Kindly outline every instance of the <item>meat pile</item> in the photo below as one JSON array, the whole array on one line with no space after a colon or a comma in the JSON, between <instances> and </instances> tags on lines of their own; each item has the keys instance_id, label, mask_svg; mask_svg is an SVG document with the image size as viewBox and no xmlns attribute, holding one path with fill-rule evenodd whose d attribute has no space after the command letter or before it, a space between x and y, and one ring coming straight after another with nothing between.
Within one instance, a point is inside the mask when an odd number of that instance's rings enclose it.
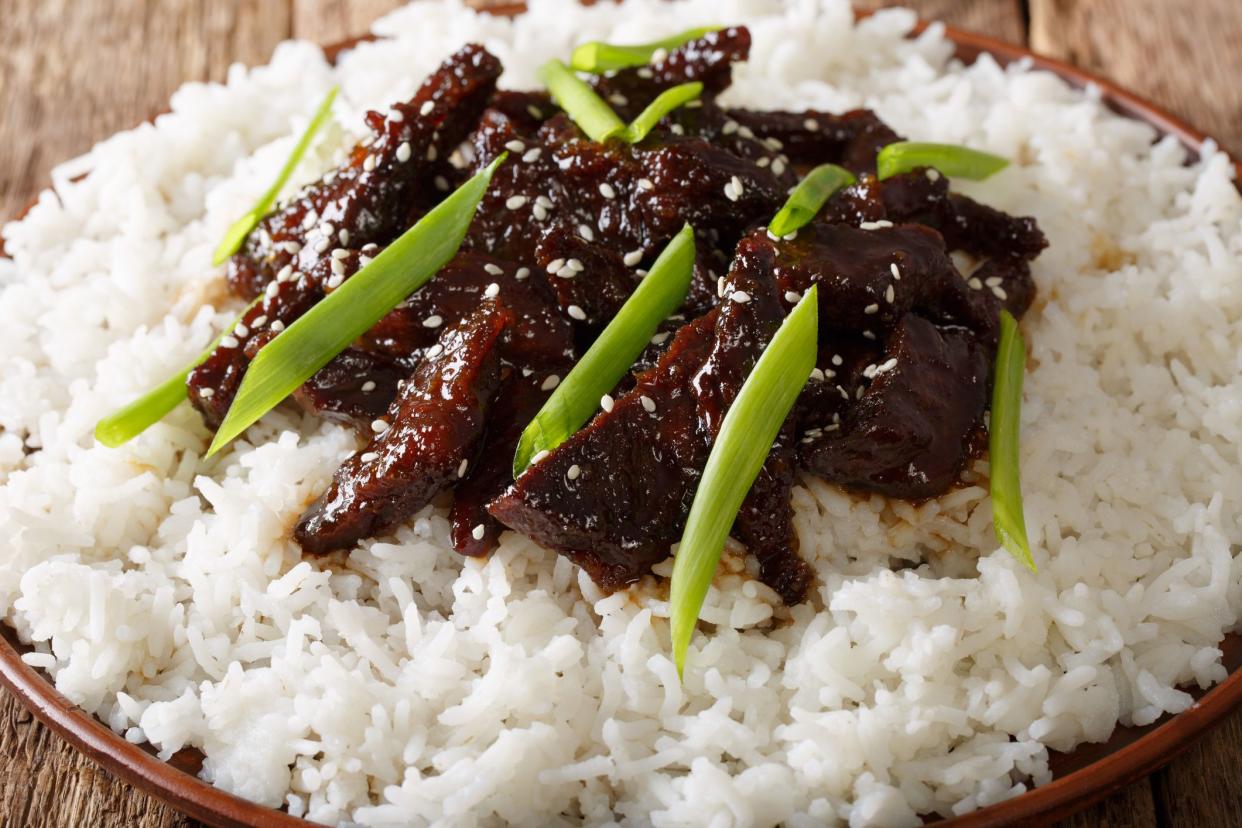
<instances>
[{"instance_id":1,"label":"meat pile","mask_svg":"<svg viewBox=\"0 0 1242 828\"><path fill-rule=\"evenodd\" d=\"M368 444L338 469L327 491L303 514L294 534L307 553L327 553L392 530L446 489L453 490L453 542L463 555L485 555L508 526L573 559L606 591L634 582L664 557L680 535L714 436L741 385L788 310L811 285L818 285L821 341L817 368L776 441L732 528L758 562L762 579L790 603L803 599L812 577L793 535L790 490L799 469L853 489L912 499L932 497L950 489L982 437L1001 307L1021 316L1034 296L1029 264L1047 243L1033 219L1013 217L950 191L947 179L929 168L877 181L875 153L900 137L870 112L765 112L724 108L715 102L751 46L745 27L704 35L646 66L592 78L595 89L625 119L632 119L665 88L691 80L704 82L704 98L673 112L639 145L592 142L544 93L497 90L502 65L482 47L468 44L444 63L409 100L366 117L371 133L337 168L268 215L229 264L229 287L254 307L189 379L190 400L212 428L221 423L248 363L268 340L348 279L456 186L508 150L459 253L442 271L307 382L292 398L308 411L355 425ZM621 306L663 247L688 222L695 229L697 253L690 295L589 424L513 481L511 468L518 437L556 385ZM828 161L853 170L859 182L837 193L812 223L782 239L765 230L803 171Z\"/></svg>"}]
</instances>

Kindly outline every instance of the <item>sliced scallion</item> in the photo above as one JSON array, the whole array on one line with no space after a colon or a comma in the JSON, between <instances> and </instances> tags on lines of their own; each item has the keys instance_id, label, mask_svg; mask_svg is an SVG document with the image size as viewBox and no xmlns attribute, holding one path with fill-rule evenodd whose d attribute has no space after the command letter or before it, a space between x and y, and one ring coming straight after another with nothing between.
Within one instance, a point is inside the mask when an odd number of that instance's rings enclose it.
<instances>
[{"instance_id":1,"label":"sliced scallion","mask_svg":"<svg viewBox=\"0 0 1242 828\"><path fill-rule=\"evenodd\" d=\"M189 374L212 354L222 338L232 331L250 309L261 300L261 296L256 299L231 322L193 362L158 386L99 421L93 434L99 443L110 448L116 448L134 438L159 421L187 398L186 380Z\"/></svg>"},{"instance_id":2,"label":"sliced scallion","mask_svg":"<svg viewBox=\"0 0 1242 828\"><path fill-rule=\"evenodd\" d=\"M704 86L699 82L689 82L665 90L634 119L621 136L626 143L635 144L643 140L662 118L679 107L700 97Z\"/></svg>"},{"instance_id":3,"label":"sliced scallion","mask_svg":"<svg viewBox=\"0 0 1242 828\"><path fill-rule=\"evenodd\" d=\"M333 87L327 94L296 144L274 182L260 198L252 209L231 225L213 254L213 266L218 266L239 250L247 237L271 209L287 181L300 162L316 134L326 122L330 114L332 105L339 91L339 87Z\"/></svg>"},{"instance_id":4,"label":"sliced scallion","mask_svg":"<svg viewBox=\"0 0 1242 828\"><path fill-rule=\"evenodd\" d=\"M601 99L589 85L574 74L563 62L554 59L544 64L540 70L540 77L557 103L582 130L594 141L602 142L625 132L626 126L605 101Z\"/></svg>"},{"instance_id":5,"label":"sliced scallion","mask_svg":"<svg viewBox=\"0 0 1242 828\"><path fill-rule=\"evenodd\" d=\"M610 391L632 366L662 322L682 304L689 289L695 256L693 230L688 224L665 247L651 269L604 330L555 390L521 435L514 460L514 477L520 476L538 452L552 450L578 430L599 407L601 398Z\"/></svg>"},{"instance_id":6,"label":"sliced scallion","mask_svg":"<svg viewBox=\"0 0 1242 828\"><path fill-rule=\"evenodd\" d=\"M573 51L571 58L571 65L574 70L598 73L643 65L650 62L657 51L674 49L719 29L719 27L701 27L691 29L663 39L644 44L626 45L616 45L595 41L582 44Z\"/></svg>"},{"instance_id":7,"label":"sliced scallion","mask_svg":"<svg viewBox=\"0 0 1242 828\"><path fill-rule=\"evenodd\" d=\"M918 142L895 142L882 148L877 157L877 177L882 180L923 167L930 167L948 176L979 180L986 179L1008 165L1008 160L1002 157L956 145Z\"/></svg>"},{"instance_id":8,"label":"sliced scallion","mask_svg":"<svg viewBox=\"0 0 1242 828\"><path fill-rule=\"evenodd\" d=\"M452 193L351 278L317 304L259 351L247 370L237 394L206 455L213 455L269 411L414 291L433 277L456 253L496 169L506 159L506 152Z\"/></svg>"},{"instance_id":9,"label":"sliced scallion","mask_svg":"<svg viewBox=\"0 0 1242 828\"><path fill-rule=\"evenodd\" d=\"M998 541L1018 560L1034 572L1036 567L1030 548L1025 525L1020 479L1019 455L1021 398L1026 356L1025 345L1016 320L1008 311L1002 309L1000 340L996 358L989 435L990 488L994 528Z\"/></svg>"},{"instance_id":10,"label":"sliced scallion","mask_svg":"<svg viewBox=\"0 0 1242 828\"><path fill-rule=\"evenodd\" d=\"M856 178L850 171L833 164L823 164L812 169L799 183L790 194L784 205L769 224L769 231L775 236L783 236L796 230L810 222L832 195L842 188L855 183Z\"/></svg>"},{"instance_id":11,"label":"sliced scallion","mask_svg":"<svg viewBox=\"0 0 1242 828\"><path fill-rule=\"evenodd\" d=\"M680 676L683 670L686 653L704 600L716 570L723 547L743 501L767 457L780 428L815 366L817 351L817 289L813 286L792 310L764 350L726 414L714 442L697 489L675 559L670 589L670 621L673 656Z\"/></svg>"}]
</instances>

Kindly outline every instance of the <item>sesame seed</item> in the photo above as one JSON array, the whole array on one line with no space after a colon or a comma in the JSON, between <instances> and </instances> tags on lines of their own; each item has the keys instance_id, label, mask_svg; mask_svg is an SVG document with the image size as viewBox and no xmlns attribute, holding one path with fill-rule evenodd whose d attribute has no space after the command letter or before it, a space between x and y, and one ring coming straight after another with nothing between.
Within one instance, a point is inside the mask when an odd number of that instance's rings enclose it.
<instances>
[{"instance_id":1,"label":"sesame seed","mask_svg":"<svg viewBox=\"0 0 1242 828\"><path fill-rule=\"evenodd\" d=\"M463 459L460 464L457 471L457 476L460 478L464 478L466 474L469 464L469 459Z\"/></svg>"},{"instance_id":2,"label":"sesame seed","mask_svg":"<svg viewBox=\"0 0 1242 828\"><path fill-rule=\"evenodd\" d=\"M656 410L656 406L653 400L645 395L643 395L639 398L643 408L649 413L654 413Z\"/></svg>"},{"instance_id":3,"label":"sesame seed","mask_svg":"<svg viewBox=\"0 0 1242 828\"><path fill-rule=\"evenodd\" d=\"M360 461L364 463L369 463L377 460L379 456L378 453L372 452L367 452L360 455Z\"/></svg>"},{"instance_id":4,"label":"sesame seed","mask_svg":"<svg viewBox=\"0 0 1242 828\"><path fill-rule=\"evenodd\" d=\"M529 163L536 161L541 155L542 149L537 147L529 150L522 155L522 162Z\"/></svg>"},{"instance_id":5,"label":"sesame seed","mask_svg":"<svg viewBox=\"0 0 1242 828\"><path fill-rule=\"evenodd\" d=\"M661 47L656 49L651 56L651 62L656 63L662 63L667 59L669 54L666 48Z\"/></svg>"},{"instance_id":6,"label":"sesame seed","mask_svg":"<svg viewBox=\"0 0 1242 828\"><path fill-rule=\"evenodd\" d=\"M439 315L433 314L423 320L422 325L426 328L437 328L443 324L443 318Z\"/></svg>"},{"instance_id":7,"label":"sesame seed","mask_svg":"<svg viewBox=\"0 0 1242 828\"><path fill-rule=\"evenodd\" d=\"M784 235L782 239L786 241L792 241L796 239L799 231L795 229Z\"/></svg>"},{"instance_id":8,"label":"sesame seed","mask_svg":"<svg viewBox=\"0 0 1242 828\"><path fill-rule=\"evenodd\" d=\"M254 329L260 328L266 324L269 318L265 315L261 315L253 320L252 321L252 325Z\"/></svg>"},{"instance_id":9,"label":"sesame seed","mask_svg":"<svg viewBox=\"0 0 1242 828\"><path fill-rule=\"evenodd\" d=\"M895 368L898 362L897 358L894 357L877 366L874 372L874 375L878 375L890 371Z\"/></svg>"},{"instance_id":10,"label":"sesame seed","mask_svg":"<svg viewBox=\"0 0 1242 828\"><path fill-rule=\"evenodd\" d=\"M227 335L222 337L219 343L219 346L225 348L235 348L239 346L239 341L233 335Z\"/></svg>"},{"instance_id":11,"label":"sesame seed","mask_svg":"<svg viewBox=\"0 0 1242 828\"><path fill-rule=\"evenodd\" d=\"M333 274L343 276L345 273L345 266L343 260L335 258L331 260L330 267Z\"/></svg>"},{"instance_id":12,"label":"sesame seed","mask_svg":"<svg viewBox=\"0 0 1242 828\"><path fill-rule=\"evenodd\" d=\"M599 184L598 190L605 199L613 199L616 197L616 193L613 187L608 182L603 182Z\"/></svg>"},{"instance_id":13,"label":"sesame seed","mask_svg":"<svg viewBox=\"0 0 1242 828\"><path fill-rule=\"evenodd\" d=\"M939 171L933 168L928 168L925 174L928 180L933 182L937 181L942 177Z\"/></svg>"},{"instance_id":14,"label":"sesame seed","mask_svg":"<svg viewBox=\"0 0 1242 828\"><path fill-rule=\"evenodd\" d=\"M895 291L894 286L890 284L886 289L885 294L885 298L886 302L890 304L894 303L895 299Z\"/></svg>"},{"instance_id":15,"label":"sesame seed","mask_svg":"<svg viewBox=\"0 0 1242 828\"><path fill-rule=\"evenodd\" d=\"M780 151L783 147L783 143L778 139L774 137L768 137L763 140L764 145L769 149L773 151Z\"/></svg>"},{"instance_id":16,"label":"sesame seed","mask_svg":"<svg viewBox=\"0 0 1242 828\"><path fill-rule=\"evenodd\" d=\"M587 241L589 242L594 240L594 232L588 224L579 224L577 230L578 234Z\"/></svg>"},{"instance_id":17,"label":"sesame seed","mask_svg":"<svg viewBox=\"0 0 1242 828\"><path fill-rule=\"evenodd\" d=\"M270 326L271 331L279 333L285 329L285 324L281 320L277 319L272 322Z\"/></svg>"},{"instance_id":18,"label":"sesame seed","mask_svg":"<svg viewBox=\"0 0 1242 828\"><path fill-rule=\"evenodd\" d=\"M626 266L632 267L641 262L643 255L642 249L636 249L626 253L623 258L623 261Z\"/></svg>"},{"instance_id":19,"label":"sesame seed","mask_svg":"<svg viewBox=\"0 0 1242 828\"><path fill-rule=\"evenodd\" d=\"M437 157L437 147L433 144L428 146L425 157L427 161L435 161Z\"/></svg>"},{"instance_id":20,"label":"sesame seed","mask_svg":"<svg viewBox=\"0 0 1242 828\"><path fill-rule=\"evenodd\" d=\"M547 195L541 194L536 197L536 203L542 206L546 209L552 209L554 205L550 198Z\"/></svg>"},{"instance_id":21,"label":"sesame seed","mask_svg":"<svg viewBox=\"0 0 1242 828\"><path fill-rule=\"evenodd\" d=\"M818 131L820 126L817 120L813 118L806 118L803 123L804 128L809 131Z\"/></svg>"},{"instance_id":22,"label":"sesame seed","mask_svg":"<svg viewBox=\"0 0 1242 828\"><path fill-rule=\"evenodd\" d=\"M364 171L369 172L374 170L376 166L376 158L372 155L368 155L365 159L363 165Z\"/></svg>"},{"instance_id":23,"label":"sesame seed","mask_svg":"<svg viewBox=\"0 0 1242 828\"><path fill-rule=\"evenodd\" d=\"M527 197L522 195L515 195L510 197L506 200L505 205L509 210L517 210L523 207L527 202Z\"/></svg>"},{"instance_id":24,"label":"sesame seed","mask_svg":"<svg viewBox=\"0 0 1242 828\"><path fill-rule=\"evenodd\" d=\"M570 258L566 260L566 266L576 272L581 272L585 269L583 264L580 259L574 258Z\"/></svg>"},{"instance_id":25,"label":"sesame seed","mask_svg":"<svg viewBox=\"0 0 1242 828\"><path fill-rule=\"evenodd\" d=\"M322 238L315 244L313 249L315 253L321 254L327 251L327 250L330 245L330 240L326 238Z\"/></svg>"},{"instance_id":26,"label":"sesame seed","mask_svg":"<svg viewBox=\"0 0 1242 828\"><path fill-rule=\"evenodd\" d=\"M601 398L600 405L604 412L612 412L614 405L614 399L608 394L604 394Z\"/></svg>"},{"instance_id":27,"label":"sesame seed","mask_svg":"<svg viewBox=\"0 0 1242 828\"><path fill-rule=\"evenodd\" d=\"M862 330L862 335L866 338L870 340L876 340L876 334L870 330Z\"/></svg>"},{"instance_id":28,"label":"sesame seed","mask_svg":"<svg viewBox=\"0 0 1242 828\"><path fill-rule=\"evenodd\" d=\"M894 279L900 281L901 277L900 270L898 264L894 262L890 264L890 271Z\"/></svg>"},{"instance_id":29,"label":"sesame seed","mask_svg":"<svg viewBox=\"0 0 1242 828\"><path fill-rule=\"evenodd\" d=\"M972 289L979 290L983 288L982 282L976 277L972 277L972 278L968 280L968 284Z\"/></svg>"},{"instance_id":30,"label":"sesame seed","mask_svg":"<svg viewBox=\"0 0 1242 828\"><path fill-rule=\"evenodd\" d=\"M484 293L484 298L495 298L499 293L500 289L498 284L493 282L486 287Z\"/></svg>"},{"instance_id":31,"label":"sesame seed","mask_svg":"<svg viewBox=\"0 0 1242 828\"><path fill-rule=\"evenodd\" d=\"M570 317L576 320L582 321L586 319L586 315L583 309L577 305L571 305L567 307L567 312Z\"/></svg>"},{"instance_id":32,"label":"sesame seed","mask_svg":"<svg viewBox=\"0 0 1242 828\"><path fill-rule=\"evenodd\" d=\"M389 112L386 119L395 123L399 123L404 121L404 115L402 111L395 109Z\"/></svg>"},{"instance_id":33,"label":"sesame seed","mask_svg":"<svg viewBox=\"0 0 1242 828\"><path fill-rule=\"evenodd\" d=\"M547 209L540 204L536 203L532 209L532 216L538 221L546 221L548 214Z\"/></svg>"},{"instance_id":34,"label":"sesame seed","mask_svg":"<svg viewBox=\"0 0 1242 828\"><path fill-rule=\"evenodd\" d=\"M645 79L652 79L654 75L651 69L646 67L641 67L643 68L638 69L636 73L638 77Z\"/></svg>"},{"instance_id":35,"label":"sesame seed","mask_svg":"<svg viewBox=\"0 0 1242 828\"><path fill-rule=\"evenodd\" d=\"M774 174L779 176L785 171L786 167L785 162L778 157L771 165L771 170Z\"/></svg>"},{"instance_id":36,"label":"sesame seed","mask_svg":"<svg viewBox=\"0 0 1242 828\"><path fill-rule=\"evenodd\" d=\"M894 226L892 222L887 220L878 220L876 221L867 221L859 223L859 229L868 231L889 228Z\"/></svg>"},{"instance_id":37,"label":"sesame seed","mask_svg":"<svg viewBox=\"0 0 1242 828\"><path fill-rule=\"evenodd\" d=\"M818 381L823 381L825 377L824 371L817 367L811 371L810 375L811 379Z\"/></svg>"},{"instance_id":38,"label":"sesame seed","mask_svg":"<svg viewBox=\"0 0 1242 828\"><path fill-rule=\"evenodd\" d=\"M572 464L565 474L570 481L575 480L581 475L581 467L577 464Z\"/></svg>"},{"instance_id":39,"label":"sesame seed","mask_svg":"<svg viewBox=\"0 0 1242 828\"><path fill-rule=\"evenodd\" d=\"M740 290L734 290L730 296L733 301L742 304L749 302L751 298L747 292Z\"/></svg>"},{"instance_id":40,"label":"sesame seed","mask_svg":"<svg viewBox=\"0 0 1242 828\"><path fill-rule=\"evenodd\" d=\"M434 102L430 100L423 102L420 108L419 113L420 115L425 116L429 114L434 108Z\"/></svg>"},{"instance_id":41,"label":"sesame seed","mask_svg":"<svg viewBox=\"0 0 1242 828\"><path fill-rule=\"evenodd\" d=\"M648 274L648 270L641 268L636 268L635 271L636 275L642 278L646 277Z\"/></svg>"},{"instance_id":42,"label":"sesame seed","mask_svg":"<svg viewBox=\"0 0 1242 828\"><path fill-rule=\"evenodd\" d=\"M214 389L210 388L202 388L199 392L200 397L205 398L210 398L215 394Z\"/></svg>"},{"instance_id":43,"label":"sesame seed","mask_svg":"<svg viewBox=\"0 0 1242 828\"><path fill-rule=\"evenodd\" d=\"M537 107L533 105L527 105L527 111L534 119L542 120L543 114L541 110Z\"/></svg>"},{"instance_id":44,"label":"sesame seed","mask_svg":"<svg viewBox=\"0 0 1242 828\"><path fill-rule=\"evenodd\" d=\"M663 344L671 336L670 332L658 332L650 338L650 343L658 346Z\"/></svg>"},{"instance_id":45,"label":"sesame seed","mask_svg":"<svg viewBox=\"0 0 1242 828\"><path fill-rule=\"evenodd\" d=\"M724 276L717 277L717 293L718 297L723 297L725 294L727 282Z\"/></svg>"},{"instance_id":46,"label":"sesame seed","mask_svg":"<svg viewBox=\"0 0 1242 828\"><path fill-rule=\"evenodd\" d=\"M800 301L801 295L796 292L792 291L786 291L784 295L785 300L791 304L795 304Z\"/></svg>"},{"instance_id":47,"label":"sesame seed","mask_svg":"<svg viewBox=\"0 0 1242 828\"><path fill-rule=\"evenodd\" d=\"M426 350L425 355L428 358L434 358L439 356L444 351L444 347L440 344L436 343Z\"/></svg>"},{"instance_id":48,"label":"sesame seed","mask_svg":"<svg viewBox=\"0 0 1242 828\"><path fill-rule=\"evenodd\" d=\"M346 246L349 244L350 234L348 230L343 228L338 231L338 239L341 245Z\"/></svg>"},{"instance_id":49,"label":"sesame seed","mask_svg":"<svg viewBox=\"0 0 1242 828\"><path fill-rule=\"evenodd\" d=\"M527 278L530 274L530 268L526 267L520 267L515 273L514 280L523 280Z\"/></svg>"},{"instance_id":50,"label":"sesame seed","mask_svg":"<svg viewBox=\"0 0 1242 828\"><path fill-rule=\"evenodd\" d=\"M996 298L1002 301L1007 300L1007 294L1005 290L999 286L991 287L991 291Z\"/></svg>"},{"instance_id":51,"label":"sesame seed","mask_svg":"<svg viewBox=\"0 0 1242 828\"><path fill-rule=\"evenodd\" d=\"M370 392L376 389L376 382L369 380L364 382L360 389L364 392Z\"/></svg>"},{"instance_id":52,"label":"sesame seed","mask_svg":"<svg viewBox=\"0 0 1242 828\"><path fill-rule=\"evenodd\" d=\"M614 93L609 96L608 100L613 104L617 106L625 106L628 104L628 100L622 93Z\"/></svg>"},{"instance_id":53,"label":"sesame seed","mask_svg":"<svg viewBox=\"0 0 1242 828\"><path fill-rule=\"evenodd\" d=\"M326 285L327 289L337 289L343 282L345 277L341 274L335 274L327 280Z\"/></svg>"},{"instance_id":54,"label":"sesame seed","mask_svg":"<svg viewBox=\"0 0 1242 828\"><path fill-rule=\"evenodd\" d=\"M382 434L389 428L389 424L384 419L375 419L370 425L371 431L377 434Z\"/></svg>"},{"instance_id":55,"label":"sesame seed","mask_svg":"<svg viewBox=\"0 0 1242 828\"><path fill-rule=\"evenodd\" d=\"M331 253L331 258L336 259L346 259L349 255L349 251L344 248L335 248Z\"/></svg>"},{"instance_id":56,"label":"sesame seed","mask_svg":"<svg viewBox=\"0 0 1242 828\"><path fill-rule=\"evenodd\" d=\"M843 358L839 355L832 355L831 360L832 364L839 367L843 365Z\"/></svg>"},{"instance_id":57,"label":"sesame seed","mask_svg":"<svg viewBox=\"0 0 1242 828\"><path fill-rule=\"evenodd\" d=\"M491 275L500 275L504 272L503 268L493 263L486 263L484 266L484 271Z\"/></svg>"},{"instance_id":58,"label":"sesame seed","mask_svg":"<svg viewBox=\"0 0 1242 828\"><path fill-rule=\"evenodd\" d=\"M408 142L404 142L397 148L396 155L397 160L402 163L409 161L412 155L412 150L411 146Z\"/></svg>"},{"instance_id":59,"label":"sesame seed","mask_svg":"<svg viewBox=\"0 0 1242 828\"><path fill-rule=\"evenodd\" d=\"M249 328L244 324L239 322L234 329L234 333L237 337L244 338L248 337L250 332Z\"/></svg>"},{"instance_id":60,"label":"sesame seed","mask_svg":"<svg viewBox=\"0 0 1242 828\"><path fill-rule=\"evenodd\" d=\"M267 284L265 291L265 296L270 299L275 297L279 291L279 283L274 281Z\"/></svg>"},{"instance_id":61,"label":"sesame seed","mask_svg":"<svg viewBox=\"0 0 1242 828\"><path fill-rule=\"evenodd\" d=\"M482 540L485 534L485 529L484 525L480 523L473 528L471 534L475 540Z\"/></svg>"},{"instance_id":62,"label":"sesame seed","mask_svg":"<svg viewBox=\"0 0 1242 828\"><path fill-rule=\"evenodd\" d=\"M296 254L301 251L302 246L298 241L287 241L283 243L283 249L290 254Z\"/></svg>"},{"instance_id":63,"label":"sesame seed","mask_svg":"<svg viewBox=\"0 0 1242 828\"><path fill-rule=\"evenodd\" d=\"M681 124L673 123L669 128L672 133L679 136L684 135L684 128Z\"/></svg>"},{"instance_id":64,"label":"sesame seed","mask_svg":"<svg viewBox=\"0 0 1242 828\"><path fill-rule=\"evenodd\" d=\"M556 276L563 279L573 279L577 272L567 265L556 272Z\"/></svg>"},{"instance_id":65,"label":"sesame seed","mask_svg":"<svg viewBox=\"0 0 1242 828\"><path fill-rule=\"evenodd\" d=\"M540 386L541 390L548 391L554 390L560 384L560 377L555 374L551 374L543 380Z\"/></svg>"},{"instance_id":66,"label":"sesame seed","mask_svg":"<svg viewBox=\"0 0 1242 828\"><path fill-rule=\"evenodd\" d=\"M555 273L565 266L565 260L562 258L558 258L551 261L546 267L547 273Z\"/></svg>"},{"instance_id":67,"label":"sesame seed","mask_svg":"<svg viewBox=\"0 0 1242 828\"><path fill-rule=\"evenodd\" d=\"M655 186L651 180L647 178L642 178L637 181L638 187L643 190L648 191L654 190Z\"/></svg>"},{"instance_id":68,"label":"sesame seed","mask_svg":"<svg viewBox=\"0 0 1242 828\"><path fill-rule=\"evenodd\" d=\"M739 124L731 119L725 122L722 128L722 135L730 135L737 132L739 128Z\"/></svg>"},{"instance_id":69,"label":"sesame seed","mask_svg":"<svg viewBox=\"0 0 1242 828\"><path fill-rule=\"evenodd\" d=\"M763 168L767 167L772 161L772 159L765 157L761 157L755 162L758 167Z\"/></svg>"},{"instance_id":70,"label":"sesame seed","mask_svg":"<svg viewBox=\"0 0 1242 828\"><path fill-rule=\"evenodd\" d=\"M447 191L449 188L449 183L445 177L441 175L437 175L434 180L434 183L437 189L441 191Z\"/></svg>"},{"instance_id":71,"label":"sesame seed","mask_svg":"<svg viewBox=\"0 0 1242 828\"><path fill-rule=\"evenodd\" d=\"M504 144L505 148L516 153L523 153L526 149L525 143L519 140L514 139L509 141Z\"/></svg>"},{"instance_id":72,"label":"sesame seed","mask_svg":"<svg viewBox=\"0 0 1242 828\"><path fill-rule=\"evenodd\" d=\"M994 277L990 277L985 280L984 284L989 287L996 287L1001 285L1003 281L1002 277L996 276Z\"/></svg>"},{"instance_id":73,"label":"sesame seed","mask_svg":"<svg viewBox=\"0 0 1242 828\"><path fill-rule=\"evenodd\" d=\"M879 304L874 303L867 305L864 309L864 313L868 315L877 313L879 310Z\"/></svg>"}]
</instances>

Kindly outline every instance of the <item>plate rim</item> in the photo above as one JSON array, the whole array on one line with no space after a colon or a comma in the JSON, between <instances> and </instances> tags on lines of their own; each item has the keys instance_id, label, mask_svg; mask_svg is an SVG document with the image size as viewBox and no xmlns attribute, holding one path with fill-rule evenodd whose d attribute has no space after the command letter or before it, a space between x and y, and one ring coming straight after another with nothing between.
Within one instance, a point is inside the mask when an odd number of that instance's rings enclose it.
<instances>
[{"instance_id":1,"label":"plate rim","mask_svg":"<svg viewBox=\"0 0 1242 828\"><path fill-rule=\"evenodd\" d=\"M131 743L61 695L50 680L22 660L20 650L31 651L19 643L12 627L0 620L0 682L38 719L94 762L130 784L186 814L218 828L301 828L318 824L242 798L214 786ZM999 828L1003 826L1043 825L1082 809L1163 766L1242 705L1242 667L1208 690L1189 710L1164 718L1157 727L1098 760L1012 798L940 823L955 828ZM947 24L919 19L910 32L914 37L933 27L942 27L944 38L954 44L957 58L968 63L986 54L1002 65L1027 60L1032 68L1050 71L1077 88L1096 87L1104 104L1119 114L1154 127L1159 133L1176 137L1192 155L1198 155L1209 137L1176 115L1100 75L1009 42ZM374 36L362 35L321 47L329 60ZM524 10L521 3L489 8L490 13L511 15ZM1242 181L1242 164L1231 158L1237 174L1237 181ZM20 220L30 206L14 217ZM859 19L872 13L858 11Z\"/></svg>"}]
</instances>

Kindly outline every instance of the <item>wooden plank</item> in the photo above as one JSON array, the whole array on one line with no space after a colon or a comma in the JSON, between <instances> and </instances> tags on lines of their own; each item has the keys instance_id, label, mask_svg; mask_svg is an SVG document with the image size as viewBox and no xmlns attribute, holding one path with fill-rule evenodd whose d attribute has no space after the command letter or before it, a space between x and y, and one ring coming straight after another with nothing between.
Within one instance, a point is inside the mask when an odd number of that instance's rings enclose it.
<instances>
[{"instance_id":1,"label":"wooden plank","mask_svg":"<svg viewBox=\"0 0 1242 828\"><path fill-rule=\"evenodd\" d=\"M904 0L855 0L854 4L856 8L872 10L885 7L902 6L913 9L922 19L942 21L953 26L985 34L1013 43L1022 44L1026 43L1026 27L1021 0Z\"/></svg>"},{"instance_id":2,"label":"wooden plank","mask_svg":"<svg viewBox=\"0 0 1242 828\"><path fill-rule=\"evenodd\" d=\"M1111 795L1096 805L1091 806L1056 824L1056 828L1157 828L1168 823L1160 823L1150 780L1144 778ZM1199 825L1203 828L1222 828L1228 823L1186 823L1186 825Z\"/></svg>"},{"instance_id":3,"label":"wooden plank","mask_svg":"<svg viewBox=\"0 0 1242 828\"><path fill-rule=\"evenodd\" d=\"M1242 711L1240 711L1152 777L1160 823L1164 826L1217 826L1238 825L1242 818L1242 787L1238 783L1238 767L1242 754Z\"/></svg>"},{"instance_id":4,"label":"wooden plank","mask_svg":"<svg viewBox=\"0 0 1242 828\"><path fill-rule=\"evenodd\" d=\"M1197 0L1192 4L1174 3L1167 0L1030 0L1030 32L1032 49L1105 75L1123 86L1157 102L1214 137L1236 157L1242 157L1242 64L1242 4L1235 0Z\"/></svg>"},{"instance_id":5,"label":"wooden plank","mask_svg":"<svg viewBox=\"0 0 1242 828\"><path fill-rule=\"evenodd\" d=\"M322 44L328 44L367 33L375 19L402 5L403 0L292 0L292 30L295 37L307 39Z\"/></svg>"}]
</instances>

